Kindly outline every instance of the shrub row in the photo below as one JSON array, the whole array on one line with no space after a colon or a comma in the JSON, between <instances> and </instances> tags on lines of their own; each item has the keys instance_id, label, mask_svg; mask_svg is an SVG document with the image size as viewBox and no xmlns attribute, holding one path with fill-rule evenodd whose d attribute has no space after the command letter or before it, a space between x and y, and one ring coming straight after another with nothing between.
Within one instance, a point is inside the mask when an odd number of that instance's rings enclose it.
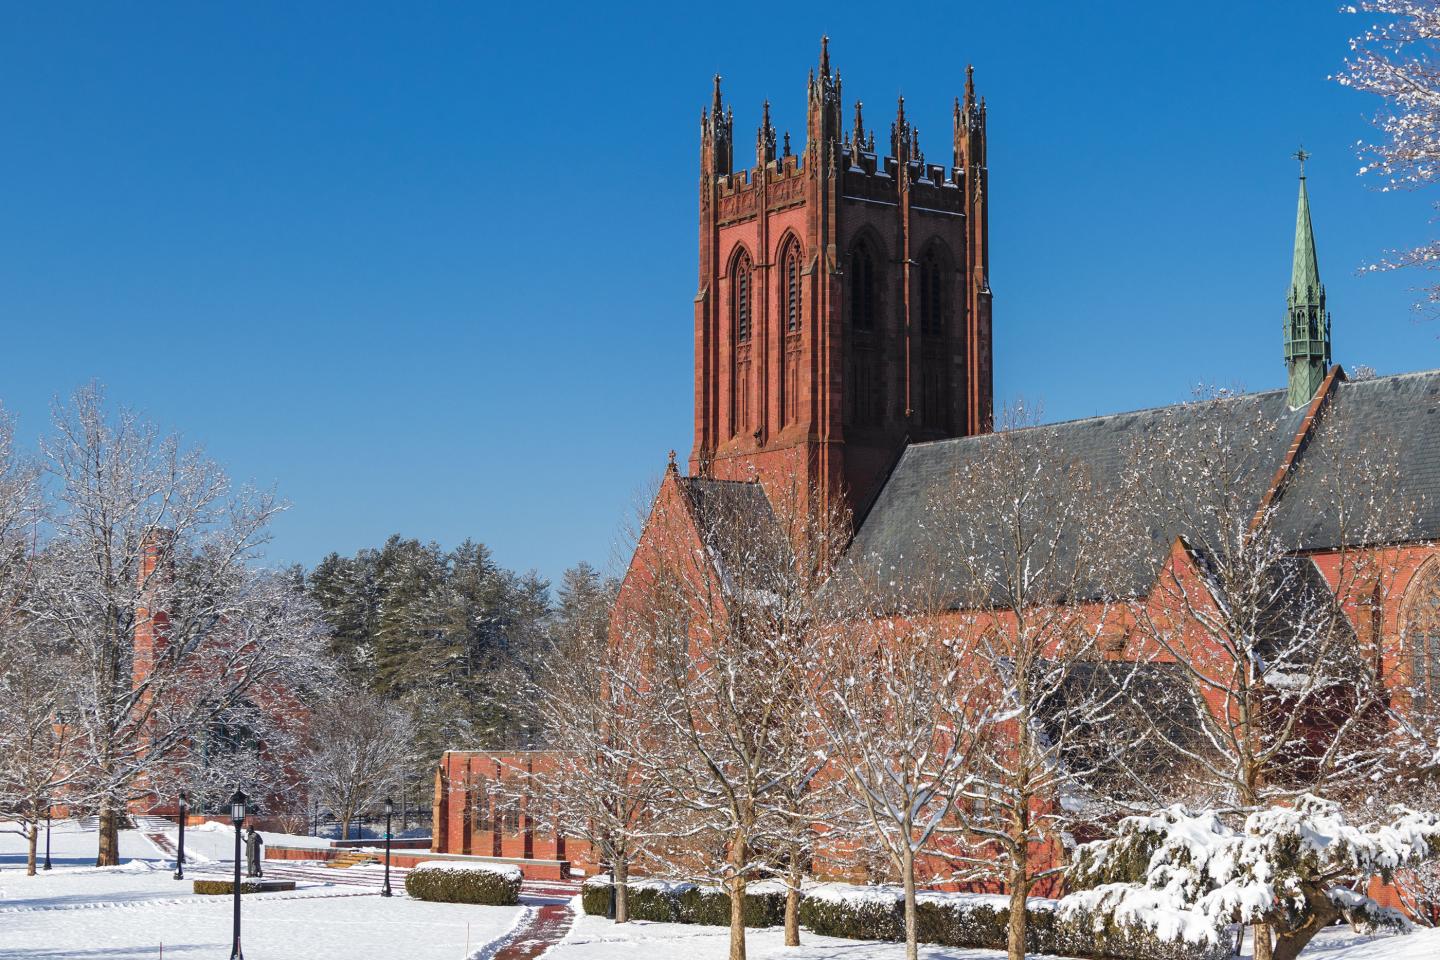
<instances>
[{"instance_id":1,"label":"shrub row","mask_svg":"<svg viewBox=\"0 0 1440 960\"><path fill-rule=\"evenodd\" d=\"M1106 960L1223 960L1231 953L1223 937L1200 943L1166 939L1139 923L1117 922L1112 916L1061 901L1036 900L1027 912L1027 952ZM800 922L817 934L857 939L903 940L904 936L904 903L898 891L869 890L857 897L855 888L821 887L801 899ZM917 935L920 942L963 948L1007 949L1009 910L1007 898L987 895L922 894L917 901Z\"/></svg>"},{"instance_id":2,"label":"shrub row","mask_svg":"<svg viewBox=\"0 0 1440 960\"><path fill-rule=\"evenodd\" d=\"M628 884L627 896L629 913L632 919L689 924L729 926L731 899L727 892L717 887L649 880L637 880ZM785 892L771 888L745 893L744 911L746 927L778 926L784 922ZM593 878L582 886L582 903L585 914L603 916L609 912L610 884Z\"/></svg>"},{"instance_id":3,"label":"shrub row","mask_svg":"<svg viewBox=\"0 0 1440 960\"><path fill-rule=\"evenodd\" d=\"M518 903L522 877L520 869L514 867L466 866L458 867L443 863L426 862L409 871L405 880L405 891L414 899L440 902L491 905L514 905Z\"/></svg>"},{"instance_id":4,"label":"shrub row","mask_svg":"<svg viewBox=\"0 0 1440 960\"><path fill-rule=\"evenodd\" d=\"M1028 912L1027 952L1104 960L1222 960L1230 955L1224 936L1206 944L1165 939L1138 923L1117 923L1113 918L1084 908L1061 909L1058 901L1038 901ZM835 884L806 891L800 903L800 922L815 934L849 939L898 941L904 939L903 899L895 888L861 888ZM917 905L918 941L956 948L1007 949L1009 910L1007 899L998 895L922 894ZM729 896L722 891L690 884L640 880L629 888L631 918L664 922L729 925ZM764 892L746 896L746 924L753 927L776 926L784 922L784 892ZM581 890L585 913L605 916L609 900L609 883L591 879Z\"/></svg>"}]
</instances>

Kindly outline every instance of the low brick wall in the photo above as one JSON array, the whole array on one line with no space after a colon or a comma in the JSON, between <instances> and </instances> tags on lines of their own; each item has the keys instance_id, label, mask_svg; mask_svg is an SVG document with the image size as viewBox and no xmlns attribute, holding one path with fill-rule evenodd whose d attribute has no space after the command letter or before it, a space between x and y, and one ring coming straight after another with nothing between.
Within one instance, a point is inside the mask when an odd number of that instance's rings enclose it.
<instances>
[{"instance_id":1,"label":"low brick wall","mask_svg":"<svg viewBox=\"0 0 1440 960\"><path fill-rule=\"evenodd\" d=\"M391 843L392 850L409 849L431 850L432 846L431 837L409 837L405 838L392 838ZM330 846L337 848L370 848L374 847L383 848L383 839L368 838L366 839L338 840L329 840Z\"/></svg>"},{"instance_id":2,"label":"low brick wall","mask_svg":"<svg viewBox=\"0 0 1440 960\"><path fill-rule=\"evenodd\" d=\"M290 847L273 844L267 844L264 848L264 858L268 860L330 860L338 856L338 851L330 848L312 848Z\"/></svg>"}]
</instances>

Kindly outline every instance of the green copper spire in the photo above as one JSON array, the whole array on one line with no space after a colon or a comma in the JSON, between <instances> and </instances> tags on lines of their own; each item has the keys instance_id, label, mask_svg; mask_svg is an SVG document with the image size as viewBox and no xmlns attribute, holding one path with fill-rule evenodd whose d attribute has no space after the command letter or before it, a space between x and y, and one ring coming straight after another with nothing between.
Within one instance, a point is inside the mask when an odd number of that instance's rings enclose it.
<instances>
[{"instance_id":1,"label":"green copper spire","mask_svg":"<svg viewBox=\"0 0 1440 960\"><path fill-rule=\"evenodd\" d=\"M1326 294L1320 279L1303 164L1309 156L1302 148L1294 156L1300 163L1300 180L1292 272L1285 329L1285 357L1288 373L1288 402L1292 409L1308 404L1322 383L1331 361L1330 318L1326 308Z\"/></svg>"}]
</instances>

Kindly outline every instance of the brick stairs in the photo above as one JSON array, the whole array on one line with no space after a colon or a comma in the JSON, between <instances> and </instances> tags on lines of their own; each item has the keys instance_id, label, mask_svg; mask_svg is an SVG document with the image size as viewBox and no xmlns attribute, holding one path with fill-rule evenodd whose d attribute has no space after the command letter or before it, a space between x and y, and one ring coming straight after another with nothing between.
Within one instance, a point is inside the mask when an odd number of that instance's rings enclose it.
<instances>
[{"instance_id":1,"label":"brick stairs","mask_svg":"<svg viewBox=\"0 0 1440 960\"><path fill-rule=\"evenodd\" d=\"M152 816L136 816L132 818L134 826L154 847L164 855L173 859L178 857L178 851L168 835L167 831L178 828L176 822L167 818Z\"/></svg>"}]
</instances>

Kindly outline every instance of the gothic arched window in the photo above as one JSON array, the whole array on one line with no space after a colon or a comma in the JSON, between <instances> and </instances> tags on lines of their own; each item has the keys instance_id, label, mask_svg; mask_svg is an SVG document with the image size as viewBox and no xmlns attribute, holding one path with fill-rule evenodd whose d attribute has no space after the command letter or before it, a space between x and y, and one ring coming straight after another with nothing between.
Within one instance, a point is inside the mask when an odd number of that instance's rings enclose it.
<instances>
[{"instance_id":1,"label":"gothic arched window","mask_svg":"<svg viewBox=\"0 0 1440 960\"><path fill-rule=\"evenodd\" d=\"M750 256L742 251L734 263L731 275L733 324L736 342L745 342L750 339L752 314L752 275Z\"/></svg>"},{"instance_id":2,"label":"gothic arched window","mask_svg":"<svg viewBox=\"0 0 1440 960\"><path fill-rule=\"evenodd\" d=\"M791 241L786 247L781 261L782 301L784 305L785 329L787 333L798 333L801 326L801 257L798 243Z\"/></svg>"},{"instance_id":3,"label":"gothic arched window","mask_svg":"<svg viewBox=\"0 0 1440 960\"><path fill-rule=\"evenodd\" d=\"M875 259L868 246L862 242L853 249L851 256L850 300L851 323L856 330L871 331L875 329L877 306L876 273Z\"/></svg>"},{"instance_id":4,"label":"gothic arched window","mask_svg":"<svg viewBox=\"0 0 1440 960\"><path fill-rule=\"evenodd\" d=\"M936 245L932 245L923 255L920 267L920 313L922 334L927 337L936 337L944 334L945 318L944 288L945 272L943 259Z\"/></svg>"},{"instance_id":5,"label":"gothic arched window","mask_svg":"<svg viewBox=\"0 0 1440 960\"><path fill-rule=\"evenodd\" d=\"M1440 713L1440 563L1431 560L1419 572L1408 591L1406 602L1405 645L1411 680L1411 695L1417 708L1428 714Z\"/></svg>"}]
</instances>

